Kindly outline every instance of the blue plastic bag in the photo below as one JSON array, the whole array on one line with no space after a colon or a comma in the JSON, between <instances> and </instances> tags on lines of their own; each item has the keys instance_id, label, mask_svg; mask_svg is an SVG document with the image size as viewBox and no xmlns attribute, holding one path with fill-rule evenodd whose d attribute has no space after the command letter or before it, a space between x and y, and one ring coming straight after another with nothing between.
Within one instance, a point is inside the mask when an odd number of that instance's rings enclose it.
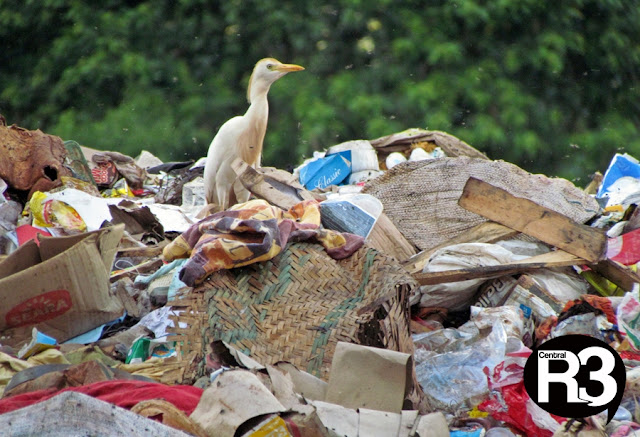
<instances>
[{"instance_id":1,"label":"blue plastic bag","mask_svg":"<svg viewBox=\"0 0 640 437\"><path fill-rule=\"evenodd\" d=\"M603 180L597 194L598 199L604 197L614 183L619 179L626 176L640 179L640 162L633 157L627 154L616 154L612 160L603 178Z\"/></svg>"}]
</instances>

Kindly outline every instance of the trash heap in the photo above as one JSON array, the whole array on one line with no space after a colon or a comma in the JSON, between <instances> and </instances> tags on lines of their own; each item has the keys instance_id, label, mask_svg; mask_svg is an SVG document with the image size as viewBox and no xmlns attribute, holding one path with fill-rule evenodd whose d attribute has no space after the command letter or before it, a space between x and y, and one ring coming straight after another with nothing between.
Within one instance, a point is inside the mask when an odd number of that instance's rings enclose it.
<instances>
[{"instance_id":1,"label":"trash heap","mask_svg":"<svg viewBox=\"0 0 640 437\"><path fill-rule=\"evenodd\" d=\"M413 129L374 140L357 140L336 145L304 162L293 174L274 168L254 169L237 160L232 167L253 198L222 212L205 203L202 162L163 162L144 150L136 159L111 151L99 151L41 132L8 125L0 118L0 362L0 425L7 434L65 435L324 436L632 436L640 430L636 397L640 392L640 301L637 268L640 258L640 162L628 155L615 154L608 169L583 190L566 180L531 174L510 163L491 160L475 148L446 133ZM616 416L607 425L606 412L578 422L551 415L532 402L524 388L523 367L533 348L546 340L568 334L586 335L605 341L624 359L628 382Z\"/></svg>"}]
</instances>

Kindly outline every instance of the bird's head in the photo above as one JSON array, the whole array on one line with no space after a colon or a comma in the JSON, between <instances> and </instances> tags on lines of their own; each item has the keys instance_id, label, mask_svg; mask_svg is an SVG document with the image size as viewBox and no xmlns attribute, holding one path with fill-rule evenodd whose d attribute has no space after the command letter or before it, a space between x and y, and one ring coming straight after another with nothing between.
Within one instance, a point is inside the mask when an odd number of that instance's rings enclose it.
<instances>
[{"instance_id":1,"label":"bird's head","mask_svg":"<svg viewBox=\"0 0 640 437\"><path fill-rule=\"evenodd\" d=\"M251 89L259 83L264 87L268 88L275 81L290 72L294 72L304 70L304 67L293 64L284 64L273 58L264 58L257 62L253 70L249 83L247 94L248 101L251 101Z\"/></svg>"}]
</instances>

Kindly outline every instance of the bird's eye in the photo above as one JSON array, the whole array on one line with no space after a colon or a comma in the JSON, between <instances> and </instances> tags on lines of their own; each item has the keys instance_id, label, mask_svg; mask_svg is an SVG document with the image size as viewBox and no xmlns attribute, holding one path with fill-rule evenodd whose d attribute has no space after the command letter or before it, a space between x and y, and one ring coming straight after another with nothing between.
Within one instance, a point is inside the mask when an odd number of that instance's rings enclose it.
<instances>
[{"instance_id":1,"label":"bird's eye","mask_svg":"<svg viewBox=\"0 0 640 437\"><path fill-rule=\"evenodd\" d=\"M274 66L273 64L267 64L267 69L272 70Z\"/></svg>"}]
</instances>

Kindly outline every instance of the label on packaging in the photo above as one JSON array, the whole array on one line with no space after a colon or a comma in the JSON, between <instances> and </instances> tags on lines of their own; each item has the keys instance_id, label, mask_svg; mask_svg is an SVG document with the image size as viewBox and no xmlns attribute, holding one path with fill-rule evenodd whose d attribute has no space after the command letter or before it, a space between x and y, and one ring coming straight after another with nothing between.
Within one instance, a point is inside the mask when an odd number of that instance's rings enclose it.
<instances>
[{"instance_id":1,"label":"label on packaging","mask_svg":"<svg viewBox=\"0 0 640 437\"><path fill-rule=\"evenodd\" d=\"M28 299L20 303L7 312L5 319L7 327L12 328L36 324L48 320L58 317L71 309L72 305L71 294L66 290L55 290L43 293Z\"/></svg>"},{"instance_id":2,"label":"label on packaging","mask_svg":"<svg viewBox=\"0 0 640 437\"><path fill-rule=\"evenodd\" d=\"M316 188L323 189L331 185L339 185L348 177L351 172L351 155L350 151L345 151L313 161L308 164L300 170L300 181L307 189L312 190Z\"/></svg>"},{"instance_id":3,"label":"label on packaging","mask_svg":"<svg viewBox=\"0 0 640 437\"><path fill-rule=\"evenodd\" d=\"M292 437L291 433L290 433L284 420L279 415L274 415L259 424L242 437Z\"/></svg>"},{"instance_id":4,"label":"label on packaging","mask_svg":"<svg viewBox=\"0 0 640 437\"><path fill-rule=\"evenodd\" d=\"M487 282L481 287L478 295L477 302L473 305L486 308L502 306L511 292L517 284L517 280L510 276L503 276Z\"/></svg>"}]
</instances>

